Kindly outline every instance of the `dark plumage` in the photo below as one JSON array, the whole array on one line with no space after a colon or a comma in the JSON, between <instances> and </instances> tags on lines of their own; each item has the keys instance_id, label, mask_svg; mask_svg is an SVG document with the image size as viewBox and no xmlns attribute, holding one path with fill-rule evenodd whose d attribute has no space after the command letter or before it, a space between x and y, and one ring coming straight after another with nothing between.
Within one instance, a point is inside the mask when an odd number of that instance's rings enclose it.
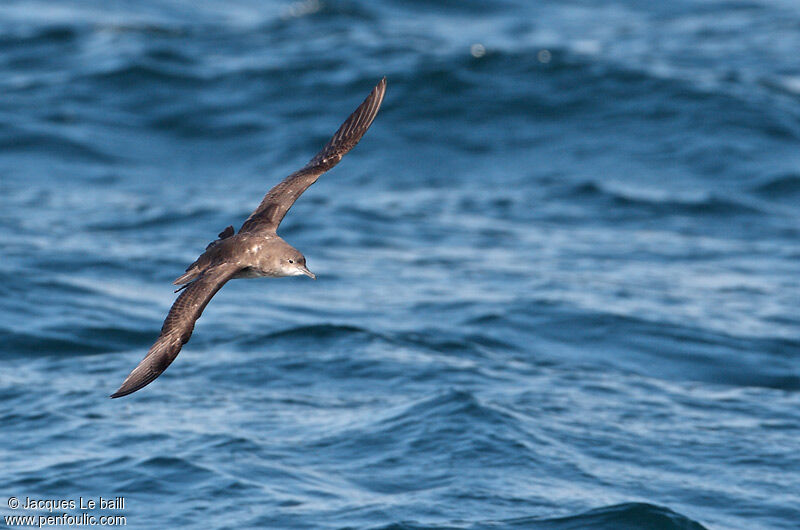
<instances>
[{"instance_id":1,"label":"dark plumage","mask_svg":"<svg viewBox=\"0 0 800 530\"><path fill-rule=\"evenodd\" d=\"M278 226L297 198L323 174L337 164L345 154L355 146L371 125L382 103L386 87L385 77L378 84L364 101L341 126L326 145L301 169L290 175L268 192L260 204L245 222L237 235L231 225L221 232L218 239L209 244L206 250L174 283L182 286L177 291L182 291L169 311L158 338L145 357L111 397L116 398L135 392L156 379L172 362L191 336L195 323L210 300L228 280L235 278L276 277L299 275L316 276L306 267L305 257L276 234Z\"/></svg>"}]
</instances>

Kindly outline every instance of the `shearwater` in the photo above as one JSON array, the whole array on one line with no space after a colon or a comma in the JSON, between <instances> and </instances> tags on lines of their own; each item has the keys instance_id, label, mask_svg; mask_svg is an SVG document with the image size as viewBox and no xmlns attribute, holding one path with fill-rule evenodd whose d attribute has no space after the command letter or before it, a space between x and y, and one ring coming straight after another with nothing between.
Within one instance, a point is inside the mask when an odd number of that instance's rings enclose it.
<instances>
[{"instance_id":1,"label":"shearwater","mask_svg":"<svg viewBox=\"0 0 800 530\"><path fill-rule=\"evenodd\" d=\"M133 393L152 382L171 364L191 335L197 320L208 303L227 281L236 278L277 277L305 275L315 279L315 275L308 269L303 255L275 233L280 223L297 198L323 174L337 164L359 141L373 122L384 98L387 83L384 77L364 101L341 126L326 145L301 169L293 173L271 189L235 235L233 226L227 227L186 270L174 283L182 286L175 292L182 291L172 306L163 324L160 335L145 357L111 397L116 398Z\"/></svg>"}]
</instances>

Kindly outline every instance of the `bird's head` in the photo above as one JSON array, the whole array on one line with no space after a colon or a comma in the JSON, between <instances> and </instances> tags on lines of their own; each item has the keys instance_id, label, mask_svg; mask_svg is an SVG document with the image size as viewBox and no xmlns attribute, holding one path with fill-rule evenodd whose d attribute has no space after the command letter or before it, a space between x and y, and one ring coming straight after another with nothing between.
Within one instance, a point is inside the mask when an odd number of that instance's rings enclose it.
<instances>
[{"instance_id":1,"label":"bird's head","mask_svg":"<svg viewBox=\"0 0 800 530\"><path fill-rule=\"evenodd\" d=\"M280 261L280 268L285 276L293 276L306 275L313 279L316 279L315 274L308 269L306 265L306 259L300 252L295 249L290 247L287 251L283 252Z\"/></svg>"}]
</instances>

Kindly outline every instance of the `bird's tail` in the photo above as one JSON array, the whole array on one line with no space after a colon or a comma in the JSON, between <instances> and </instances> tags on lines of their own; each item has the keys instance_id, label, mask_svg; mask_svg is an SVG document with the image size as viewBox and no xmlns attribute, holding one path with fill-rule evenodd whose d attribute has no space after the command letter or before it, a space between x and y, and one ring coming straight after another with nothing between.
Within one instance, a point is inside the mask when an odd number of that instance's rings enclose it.
<instances>
[{"instance_id":1,"label":"bird's tail","mask_svg":"<svg viewBox=\"0 0 800 530\"><path fill-rule=\"evenodd\" d=\"M173 285L181 285L183 286L174 292L177 292L184 288L198 277L202 271L208 264L208 259L203 259L205 254L188 267L185 273L180 276L173 281ZM234 228L232 225L227 227L218 235L218 239L211 242L206 248L206 252L221 241L234 235Z\"/></svg>"},{"instance_id":2,"label":"bird's tail","mask_svg":"<svg viewBox=\"0 0 800 530\"><path fill-rule=\"evenodd\" d=\"M196 267L190 267L186 272L174 280L173 283L175 285L182 285L185 287L189 283L196 279L200 274L200 269Z\"/></svg>"}]
</instances>

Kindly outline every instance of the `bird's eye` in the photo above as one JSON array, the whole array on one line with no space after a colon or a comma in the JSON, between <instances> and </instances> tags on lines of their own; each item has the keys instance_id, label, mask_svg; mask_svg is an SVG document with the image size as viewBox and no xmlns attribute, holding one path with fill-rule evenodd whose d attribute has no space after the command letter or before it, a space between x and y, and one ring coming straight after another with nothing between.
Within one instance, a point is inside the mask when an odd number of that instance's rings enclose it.
<instances>
[{"instance_id":1,"label":"bird's eye","mask_svg":"<svg viewBox=\"0 0 800 530\"><path fill-rule=\"evenodd\" d=\"M293 264L294 262L294 260L293 259L289 259L288 262Z\"/></svg>"}]
</instances>

